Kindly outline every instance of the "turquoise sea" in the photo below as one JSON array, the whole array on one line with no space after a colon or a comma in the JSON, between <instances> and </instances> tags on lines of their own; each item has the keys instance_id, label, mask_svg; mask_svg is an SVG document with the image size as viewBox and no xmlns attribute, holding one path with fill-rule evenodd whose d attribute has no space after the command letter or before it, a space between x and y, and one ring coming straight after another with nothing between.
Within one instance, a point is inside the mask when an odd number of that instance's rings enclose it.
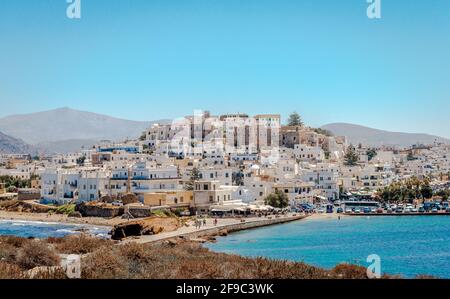
<instances>
[{"instance_id":1,"label":"turquoise sea","mask_svg":"<svg viewBox=\"0 0 450 299\"><path fill-rule=\"evenodd\" d=\"M340 220L334 219L307 219L289 223L233 233L226 237L219 237L216 243L209 243L205 245L213 251L230 253L253 257L260 256L277 259L283 259L299 261L326 268L331 268L340 263L345 262L368 266L366 260L369 255L376 254L380 256L382 273L399 274L410 279L419 274L426 274L444 278L450 278L450 216L374 216L363 216L361 217L345 217Z\"/></svg>"},{"instance_id":2,"label":"turquoise sea","mask_svg":"<svg viewBox=\"0 0 450 299\"><path fill-rule=\"evenodd\" d=\"M111 228L106 227L86 225L66 224L47 222L28 221L18 220L0 220L0 235L7 235L12 236L41 238L54 237L61 237L73 234L78 234L82 231L101 237L108 237L108 233Z\"/></svg>"}]
</instances>

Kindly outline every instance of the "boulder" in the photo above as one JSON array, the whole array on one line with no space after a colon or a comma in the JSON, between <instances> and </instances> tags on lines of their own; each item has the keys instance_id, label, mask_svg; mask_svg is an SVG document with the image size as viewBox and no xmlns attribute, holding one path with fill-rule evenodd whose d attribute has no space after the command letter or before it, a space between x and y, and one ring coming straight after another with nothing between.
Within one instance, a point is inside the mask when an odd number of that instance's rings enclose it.
<instances>
[{"instance_id":1,"label":"boulder","mask_svg":"<svg viewBox=\"0 0 450 299\"><path fill-rule=\"evenodd\" d=\"M138 197L134 194L128 194L121 196L121 198L120 199L124 205L126 205L134 203L138 203L139 201Z\"/></svg>"},{"instance_id":2,"label":"boulder","mask_svg":"<svg viewBox=\"0 0 450 299\"><path fill-rule=\"evenodd\" d=\"M122 215L124 211L123 207L119 207L97 202L84 202L77 204L75 210L79 212L83 217L94 217L113 218Z\"/></svg>"},{"instance_id":3,"label":"boulder","mask_svg":"<svg viewBox=\"0 0 450 299\"><path fill-rule=\"evenodd\" d=\"M69 213L68 217L78 218L82 218L82 214L79 212L78 211L74 211L74 212Z\"/></svg>"},{"instance_id":4,"label":"boulder","mask_svg":"<svg viewBox=\"0 0 450 299\"><path fill-rule=\"evenodd\" d=\"M228 231L225 229L221 230L218 232L219 237L220 236L227 236L228 235Z\"/></svg>"},{"instance_id":5,"label":"boulder","mask_svg":"<svg viewBox=\"0 0 450 299\"><path fill-rule=\"evenodd\" d=\"M174 217L149 217L149 218L121 223L115 226L114 227L111 232L111 236L113 240L120 240L128 237L146 235L151 235L158 234L162 232L167 232L176 230L180 227L180 223L178 219Z\"/></svg>"}]
</instances>

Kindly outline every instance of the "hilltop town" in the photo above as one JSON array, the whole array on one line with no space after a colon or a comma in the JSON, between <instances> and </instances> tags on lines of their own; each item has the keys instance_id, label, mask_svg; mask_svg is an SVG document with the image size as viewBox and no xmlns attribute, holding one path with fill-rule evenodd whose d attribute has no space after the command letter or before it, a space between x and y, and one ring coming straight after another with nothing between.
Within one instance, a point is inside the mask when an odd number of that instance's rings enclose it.
<instances>
[{"instance_id":1,"label":"hilltop town","mask_svg":"<svg viewBox=\"0 0 450 299\"><path fill-rule=\"evenodd\" d=\"M326 130L307 127L298 114L293 113L283 126L280 115L272 114L250 116L242 113L215 116L203 111L197 111L192 115L175 120L170 123L153 123L137 140L125 140L119 143L105 141L74 153L36 156L3 154L0 158L0 198L5 199L15 199L50 206L77 204L77 216L115 217L127 214L135 218L148 216L156 209L168 209L182 215L213 213L218 215L243 214L253 211L262 211L269 205L276 206L275 202L268 201L274 194L287 200L287 205L294 209L306 204L322 204L352 198L360 198L382 200L384 190L396 184L413 179L422 182L420 195L402 196L399 200L415 200L440 196L447 200L448 193L450 166L450 146L442 143L419 145L404 148L384 147L369 147L363 144L349 144L345 136L335 136Z\"/></svg>"}]
</instances>

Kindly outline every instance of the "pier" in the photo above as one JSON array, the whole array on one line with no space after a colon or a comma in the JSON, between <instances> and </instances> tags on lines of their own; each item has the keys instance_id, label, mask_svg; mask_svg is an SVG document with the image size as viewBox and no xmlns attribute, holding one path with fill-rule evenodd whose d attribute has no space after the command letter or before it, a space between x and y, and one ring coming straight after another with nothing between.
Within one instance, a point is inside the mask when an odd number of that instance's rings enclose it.
<instances>
[{"instance_id":1,"label":"pier","mask_svg":"<svg viewBox=\"0 0 450 299\"><path fill-rule=\"evenodd\" d=\"M300 220L309 216L305 215L300 215L281 216L279 217L273 216L270 218L261 217L243 218L245 220L230 218L218 219L219 223L217 226L214 226L213 219L208 219L206 226L199 229L192 225L187 227L185 226L175 231L162 233L154 235L143 236L133 239L123 240L125 242L149 243L167 240L172 238L181 237L193 239L219 235L223 232L229 233L244 230L290 222Z\"/></svg>"}]
</instances>

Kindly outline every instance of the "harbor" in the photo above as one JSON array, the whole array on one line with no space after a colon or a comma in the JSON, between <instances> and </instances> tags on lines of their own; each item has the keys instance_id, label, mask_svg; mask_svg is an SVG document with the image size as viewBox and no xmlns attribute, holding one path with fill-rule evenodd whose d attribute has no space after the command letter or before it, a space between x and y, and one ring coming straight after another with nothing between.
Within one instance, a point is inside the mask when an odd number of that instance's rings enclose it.
<instances>
[{"instance_id":1,"label":"harbor","mask_svg":"<svg viewBox=\"0 0 450 299\"><path fill-rule=\"evenodd\" d=\"M382 273L396 274L408 278L413 278L419 275L429 275L442 278L450 278L450 257L447 252L450 245L450 237L445 229L450 223L450 217L394 216L381 215L376 217L369 215L359 215L365 217L353 217L341 214L340 221L336 214L319 214L307 218L301 221L288 223L277 226L271 226L245 231L241 231L222 237L216 238L216 242L209 242L202 245L209 249L218 252L249 257L263 257L279 260L302 261L308 264L330 269L341 263L355 264L366 267L370 265L365 261L369 255L374 254L380 256Z\"/></svg>"}]
</instances>

